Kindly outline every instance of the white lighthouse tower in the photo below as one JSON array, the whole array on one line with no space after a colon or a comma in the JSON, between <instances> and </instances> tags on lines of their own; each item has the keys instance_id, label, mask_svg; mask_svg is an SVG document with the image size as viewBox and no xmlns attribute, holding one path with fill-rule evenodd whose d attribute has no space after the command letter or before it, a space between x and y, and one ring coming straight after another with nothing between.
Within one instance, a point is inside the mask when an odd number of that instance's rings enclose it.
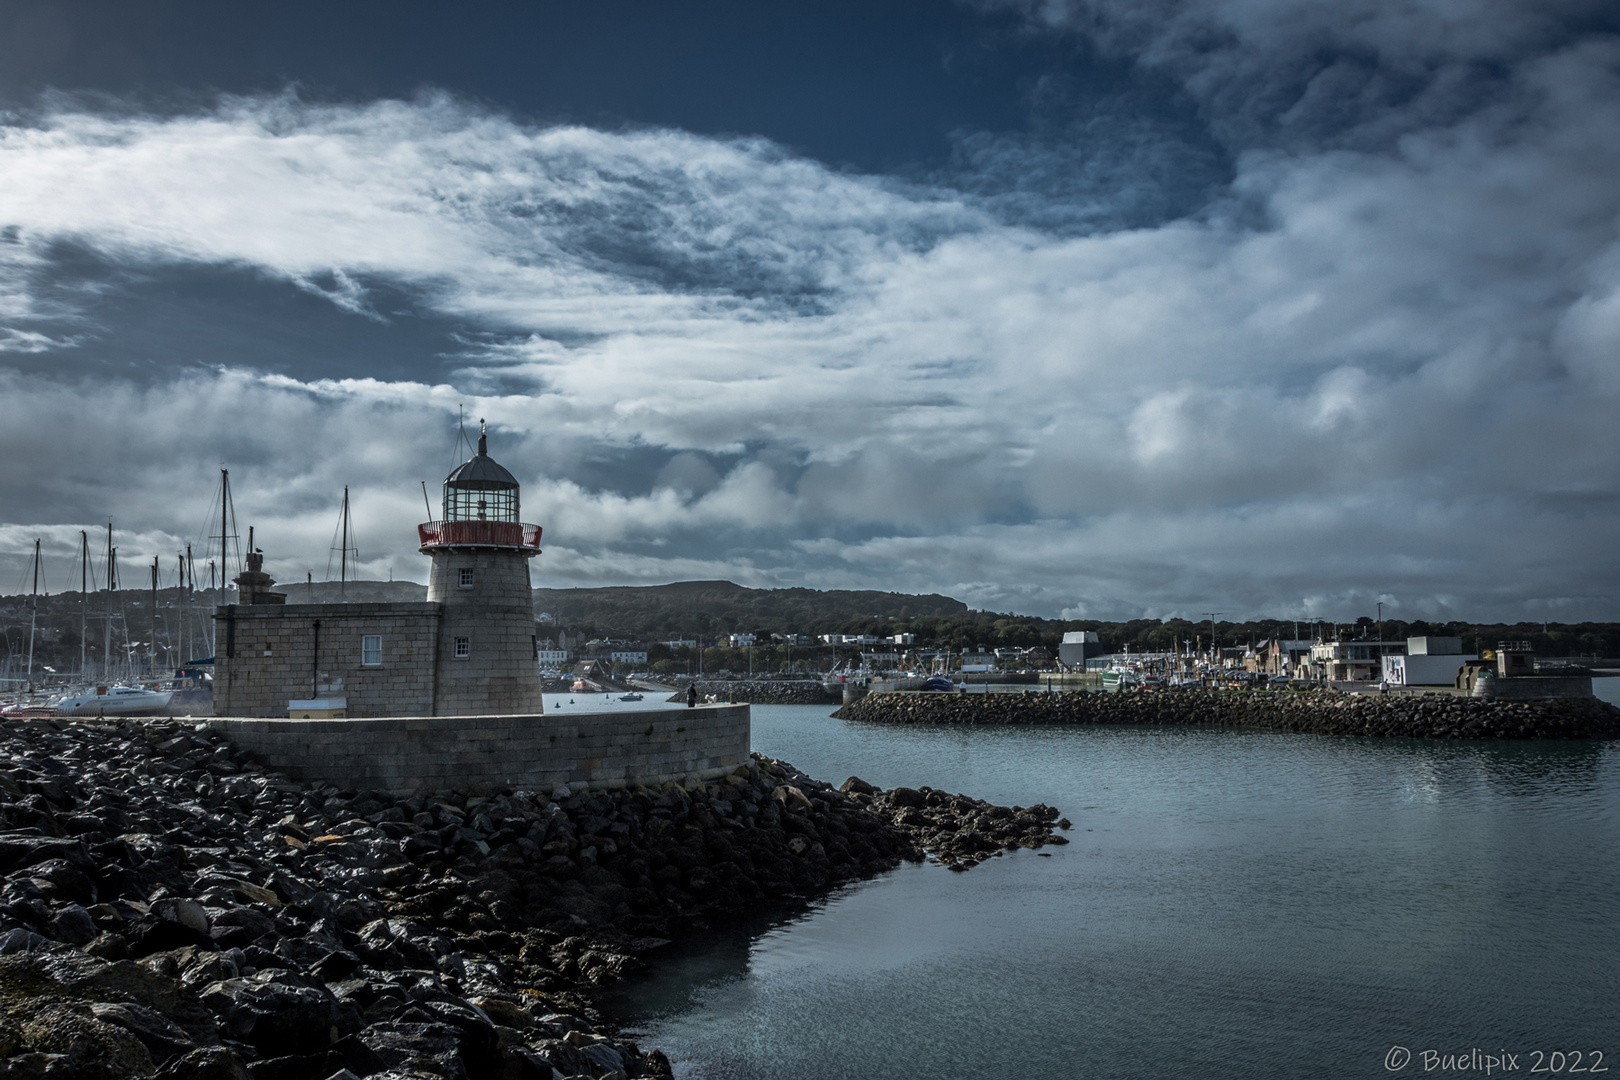
<instances>
[{"instance_id":1,"label":"white lighthouse tower","mask_svg":"<svg viewBox=\"0 0 1620 1080\"><path fill-rule=\"evenodd\" d=\"M420 525L421 552L432 558L427 600L441 605L433 711L435 715L541 714L543 706L536 652L529 560L540 553L541 527L520 522L519 484L511 473L487 455L487 430L481 430L476 455L454 470L443 482L442 520Z\"/></svg>"}]
</instances>

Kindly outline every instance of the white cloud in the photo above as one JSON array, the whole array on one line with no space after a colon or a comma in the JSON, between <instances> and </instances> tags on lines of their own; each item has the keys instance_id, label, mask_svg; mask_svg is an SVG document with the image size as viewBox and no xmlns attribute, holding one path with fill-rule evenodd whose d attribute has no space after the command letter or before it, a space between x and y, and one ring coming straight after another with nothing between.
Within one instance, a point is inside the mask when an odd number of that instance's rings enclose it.
<instances>
[{"instance_id":1,"label":"white cloud","mask_svg":"<svg viewBox=\"0 0 1620 1080\"><path fill-rule=\"evenodd\" d=\"M463 326L455 387L431 380L321 379L242 371L224 354L212 370L51 379L36 366L0 376L0 449L21 467L0 482L11 522L123 521L160 544L201 530L217 461L230 463L241 500L289 567L321 569L342 484L354 490L370 567L410 578L421 482L443 476L456 406L493 423L497 456L525 480L525 505L548 530L537 579L649 581L682 577L960 591L965 600L1102 614L1223 608L1310 614L1390 596L1410 610L1612 612L1620 587L1602 552L1620 509L1620 447L1611 430L1620 381L1620 189L1619 51L1590 41L1524 58L1478 110L1412 115L1387 143L1273 144L1239 155L1232 189L1197 218L1077 237L999 224L967 195L835 172L757 140L710 140L675 132L531 128L448 99L311 107L289 97L231 100L202 115L129 117L60 106L31 126L0 127L0 346L51 357L71 324L81 354L118 329L44 284L66 242L127 268L185 264L247 270L313 292L370 321L395 318L377 298L390 289ZM1315 41L1296 6L1230 3L1209 14L1240 44ZM1180 51L1192 11L1176 6L1132 47L1218 97ZM1333 40L1376 44L1397 66L1423 54L1374 6ZM1444 50L1484 57L1509 38L1471 28ZM1438 35L1474 8L1425 7L1417 23ZM602 472L614 455L643 464ZM70 432L73 454L50 452Z\"/></svg>"}]
</instances>

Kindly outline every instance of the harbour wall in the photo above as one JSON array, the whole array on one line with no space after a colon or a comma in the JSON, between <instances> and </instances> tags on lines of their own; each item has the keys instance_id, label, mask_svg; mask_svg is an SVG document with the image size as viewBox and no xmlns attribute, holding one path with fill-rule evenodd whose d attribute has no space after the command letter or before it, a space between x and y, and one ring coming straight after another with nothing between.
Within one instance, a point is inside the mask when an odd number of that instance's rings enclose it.
<instances>
[{"instance_id":1,"label":"harbour wall","mask_svg":"<svg viewBox=\"0 0 1620 1080\"><path fill-rule=\"evenodd\" d=\"M1007 693L990 695L912 693L871 695L832 714L839 719L884 723L996 725L1140 725L1254 728L1316 734L1430 738L1566 739L1620 738L1620 708L1594 698L1529 701L1483 700L1449 695L1347 695L1326 691L1302 693L1205 690L1164 690L1128 692Z\"/></svg>"},{"instance_id":2,"label":"harbour wall","mask_svg":"<svg viewBox=\"0 0 1620 1080\"><path fill-rule=\"evenodd\" d=\"M1472 692L1473 697L1491 700L1531 701L1558 698L1588 698L1593 696L1591 675L1574 676L1526 676L1507 678L1480 679L1475 682Z\"/></svg>"},{"instance_id":3,"label":"harbour wall","mask_svg":"<svg viewBox=\"0 0 1620 1080\"><path fill-rule=\"evenodd\" d=\"M560 715L525 715L309 720L221 717L208 719L208 726L270 767L301 780L330 782L344 788L401 792L425 789L480 793L505 789L552 792L566 784L570 789L612 789L723 777L750 760L751 712L746 704Z\"/></svg>"},{"instance_id":4,"label":"harbour wall","mask_svg":"<svg viewBox=\"0 0 1620 1080\"><path fill-rule=\"evenodd\" d=\"M697 687L700 695L714 694L720 701L747 702L757 704L825 704L841 702L841 695L828 694L819 680L697 680ZM677 691L674 698L684 699L685 687Z\"/></svg>"}]
</instances>

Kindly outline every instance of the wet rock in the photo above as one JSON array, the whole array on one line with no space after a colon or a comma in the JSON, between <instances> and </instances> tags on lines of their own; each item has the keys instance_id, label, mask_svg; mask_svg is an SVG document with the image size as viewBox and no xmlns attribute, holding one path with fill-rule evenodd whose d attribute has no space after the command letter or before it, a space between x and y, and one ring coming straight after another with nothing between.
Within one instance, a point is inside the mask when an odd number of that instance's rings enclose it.
<instances>
[{"instance_id":1,"label":"wet rock","mask_svg":"<svg viewBox=\"0 0 1620 1080\"><path fill-rule=\"evenodd\" d=\"M804 905L834 886L931 853L960 869L987 851L1041 843L1051 818L920 788L889 794L853 778L839 790L772 759L756 757L724 777L616 791L381 794L299 784L262 769L204 729L168 721L9 724L0 734L10 765L0 769L0 1019L30 1007L62 1040L43 1050L0 1026L0 1075L83 1075L89 1064L73 1057L73 1045L91 1046L116 1069L170 1077L439 1077L669 1076L668 1060L611 1036L581 992L634 971L641 955L685 931L761 903Z\"/></svg>"},{"instance_id":2,"label":"wet rock","mask_svg":"<svg viewBox=\"0 0 1620 1080\"><path fill-rule=\"evenodd\" d=\"M126 1077L148 1077L157 1070L147 1047L129 1031L97 1019L89 1006L83 1003L55 1001L47 998L35 1003L18 1025L22 1046L35 1053L61 1055L71 1064L74 1077L86 1080L122 1080Z\"/></svg>"},{"instance_id":3,"label":"wet rock","mask_svg":"<svg viewBox=\"0 0 1620 1080\"><path fill-rule=\"evenodd\" d=\"M323 1050L360 1027L360 1015L352 1005L338 1001L322 982L282 970L209 984L198 996L220 1021L222 1030L229 1038L253 1046L261 1052L307 1054Z\"/></svg>"},{"instance_id":4,"label":"wet rock","mask_svg":"<svg viewBox=\"0 0 1620 1080\"><path fill-rule=\"evenodd\" d=\"M75 945L85 945L97 938L98 930L85 908L77 904L67 904L52 915L50 923L51 936L57 940Z\"/></svg>"},{"instance_id":5,"label":"wet rock","mask_svg":"<svg viewBox=\"0 0 1620 1080\"><path fill-rule=\"evenodd\" d=\"M1620 708L1594 698L1528 702L1471 699L1436 694L1350 695L1328 690L1298 692L1186 689L1118 693L1078 692L1015 694L872 694L833 713L838 718L861 722L996 725L1089 724L1234 727L1346 736L1433 738L1481 738L1620 739Z\"/></svg>"}]
</instances>

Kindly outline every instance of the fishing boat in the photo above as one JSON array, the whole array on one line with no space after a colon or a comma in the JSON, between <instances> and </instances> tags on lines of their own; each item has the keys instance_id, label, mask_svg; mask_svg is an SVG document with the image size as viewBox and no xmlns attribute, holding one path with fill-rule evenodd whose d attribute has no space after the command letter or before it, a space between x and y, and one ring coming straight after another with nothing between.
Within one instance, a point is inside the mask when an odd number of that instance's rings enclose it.
<instances>
[{"instance_id":1,"label":"fishing boat","mask_svg":"<svg viewBox=\"0 0 1620 1080\"><path fill-rule=\"evenodd\" d=\"M1101 674L1101 685L1106 689L1133 689L1143 685L1144 678L1139 665L1129 661L1115 660L1106 667Z\"/></svg>"},{"instance_id":2,"label":"fishing boat","mask_svg":"<svg viewBox=\"0 0 1620 1080\"><path fill-rule=\"evenodd\" d=\"M858 667L851 663L841 668L836 667L823 677L822 685L826 693L840 694L846 685L867 686L871 681L871 672L863 665Z\"/></svg>"},{"instance_id":3,"label":"fishing boat","mask_svg":"<svg viewBox=\"0 0 1620 1080\"><path fill-rule=\"evenodd\" d=\"M173 691L160 691L132 686L115 685L97 687L85 693L64 698L56 704L55 714L59 716L135 716L163 714L167 711L173 697Z\"/></svg>"},{"instance_id":4,"label":"fishing boat","mask_svg":"<svg viewBox=\"0 0 1620 1080\"><path fill-rule=\"evenodd\" d=\"M0 709L0 718L9 719L31 719L52 717L56 715L57 698L30 698Z\"/></svg>"},{"instance_id":5,"label":"fishing boat","mask_svg":"<svg viewBox=\"0 0 1620 1080\"><path fill-rule=\"evenodd\" d=\"M955 692L957 688L953 682L946 676L942 674L935 674L928 677L925 681L922 688L927 691L948 692Z\"/></svg>"},{"instance_id":6,"label":"fishing boat","mask_svg":"<svg viewBox=\"0 0 1620 1080\"><path fill-rule=\"evenodd\" d=\"M619 696L617 700L628 702L640 701L643 700L643 695L636 692L629 692Z\"/></svg>"}]
</instances>

